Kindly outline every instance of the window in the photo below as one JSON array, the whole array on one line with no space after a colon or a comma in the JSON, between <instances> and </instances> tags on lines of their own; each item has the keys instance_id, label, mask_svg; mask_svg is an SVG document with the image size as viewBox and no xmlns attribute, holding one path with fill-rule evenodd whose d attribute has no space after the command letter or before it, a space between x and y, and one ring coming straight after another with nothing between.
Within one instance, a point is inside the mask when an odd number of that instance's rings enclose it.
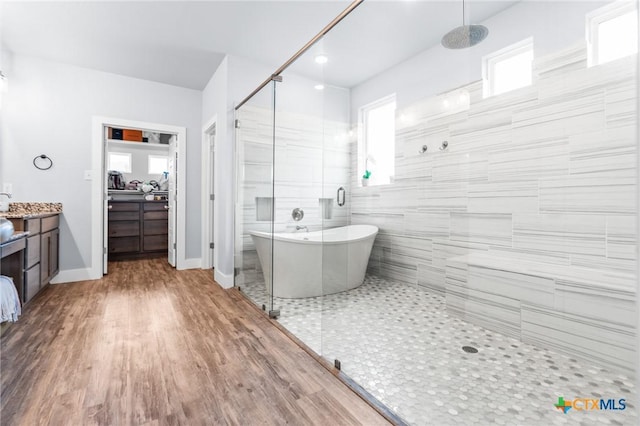
<instances>
[{"instance_id":1,"label":"window","mask_svg":"<svg viewBox=\"0 0 640 426\"><path fill-rule=\"evenodd\" d=\"M361 181L363 186L370 185L382 185L391 183L394 175L395 145L395 115L396 103L394 94L362 107L359 112L361 128L361 138L359 146L360 157L359 166Z\"/></svg>"},{"instance_id":2,"label":"window","mask_svg":"<svg viewBox=\"0 0 640 426\"><path fill-rule=\"evenodd\" d=\"M587 22L586 27L587 31L588 59L589 66L606 63L638 52L638 23L636 2L619 1L613 3L589 13L586 18Z\"/></svg>"},{"instance_id":3,"label":"window","mask_svg":"<svg viewBox=\"0 0 640 426\"><path fill-rule=\"evenodd\" d=\"M529 38L527 39L486 56L483 59L483 74L484 78L483 87L484 97L493 96L527 86L532 85L533 40Z\"/></svg>"},{"instance_id":4,"label":"window","mask_svg":"<svg viewBox=\"0 0 640 426\"><path fill-rule=\"evenodd\" d=\"M168 156L148 155L148 174L161 174L168 171Z\"/></svg>"},{"instance_id":5,"label":"window","mask_svg":"<svg viewBox=\"0 0 640 426\"><path fill-rule=\"evenodd\" d=\"M132 158L130 153L108 152L108 169L111 170L118 171L122 173L131 173L132 169L131 170Z\"/></svg>"}]
</instances>

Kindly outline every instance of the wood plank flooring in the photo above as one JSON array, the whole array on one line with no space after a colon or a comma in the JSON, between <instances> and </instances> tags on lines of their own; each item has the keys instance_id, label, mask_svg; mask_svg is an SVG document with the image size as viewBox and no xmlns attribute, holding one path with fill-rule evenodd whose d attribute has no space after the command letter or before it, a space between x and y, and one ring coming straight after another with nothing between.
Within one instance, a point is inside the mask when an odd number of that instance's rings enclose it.
<instances>
[{"instance_id":1,"label":"wood plank flooring","mask_svg":"<svg viewBox=\"0 0 640 426\"><path fill-rule=\"evenodd\" d=\"M12 325L1 338L0 381L0 425L193 425L316 424L320 425L361 424L369 425L388 424L382 417L233 291L224 291L212 280L210 272L201 270L175 271L163 259L111 262L108 275L101 280L50 286L27 305L19 322Z\"/></svg>"}]
</instances>

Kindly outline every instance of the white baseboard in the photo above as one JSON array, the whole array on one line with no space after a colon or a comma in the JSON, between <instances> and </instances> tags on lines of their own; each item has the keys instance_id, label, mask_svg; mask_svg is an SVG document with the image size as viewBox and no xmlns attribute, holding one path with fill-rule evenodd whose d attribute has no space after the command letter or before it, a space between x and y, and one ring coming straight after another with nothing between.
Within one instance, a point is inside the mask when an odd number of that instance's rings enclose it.
<instances>
[{"instance_id":1,"label":"white baseboard","mask_svg":"<svg viewBox=\"0 0 640 426\"><path fill-rule=\"evenodd\" d=\"M91 268L81 268L79 269L61 270L51 281L52 284L59 284L73 282L91 280L97 279L93 275Z\"/></svg>"},{"instance_id":2,"label":"white baseboard","mask_svg":"<svg viewBox=\"0 0 640 426\"><path fill-rule=\"evenodd\" d=\"M187 258L189 259L185 259L183 265L176 269L182 270L189 269L197 269L201 268L202 259L200 258Z\"/></svg>"},{"instance_id":3,"label":"white baseboard","mask_svg":"<svg viewBox=\"0 0 640 426\"><path fill-rule=\"evenodd\" d=\"M221 287L226 289L231 288L234 286L233 274L225 274L221 273L217 268L214 273L214 278L217 283L220 284Z\"/></svg>"}]
</instances>

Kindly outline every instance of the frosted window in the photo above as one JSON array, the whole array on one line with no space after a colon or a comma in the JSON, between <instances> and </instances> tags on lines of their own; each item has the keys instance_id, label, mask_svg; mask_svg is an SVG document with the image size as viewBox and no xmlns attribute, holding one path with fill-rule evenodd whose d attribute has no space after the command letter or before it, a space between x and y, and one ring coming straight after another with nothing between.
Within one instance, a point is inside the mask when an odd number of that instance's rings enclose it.
<instances>
[{"instance_id":1,"label":"frosted window","mask_svg":"<svg viewBox=\"0 0 640 426\"><path fill-rule=\"evenodd\" d=\"M168 157L166 156L148 155L148 174L161 174L168 171Z\"/></svg>"},{"instance_id":2,"label":"frosted window","mask_svg":"<svg viewBox=\"0 0 640 426\"><path fill-rule=\"evenodd\" d=\"M132 163L131 158L132 158L130 153L108 152L108 169L118 171L122 173L132 173L131 164Z\"/></svg>"},{"instance_id":3,"label":"frosted window","mask_svg":"<svg viewBox=\"0 0 640 426\"><path fill-rule=\"evenodd\" d=\"M362 185L382 185L391 183L394 175L395 143L395 111L396 107L395 94L361 108L360 113L362 123L362 137L360 165L362 181ZM368 174L368 179L363 177Z\"/></svg>"},{"instance_id":4,"label":"frosted window","mask_svg":"<svg viewBox=\"0 0 640 426\"><path fill-rule=\"evenodd\" d=\"M633 10L597 23L595 29L596 33L593 37L595 42L593 48L596 49L594 64L602 64L637 53L638 49L638 23L636 10Z\"/></svg>"},{"instance_id":5,"label":"frosted window","mask_svg":"<svg viewBox=\"0 0 640 426\"><path fill-rule=\"evenodd\" d=\"M533 43L531 39L528 39L489 55L484 58L484 97L502 94L513 90L531 85L533 80L532 73L532 64L534 56L533 49Z\"/></svg>"}]
</instances>

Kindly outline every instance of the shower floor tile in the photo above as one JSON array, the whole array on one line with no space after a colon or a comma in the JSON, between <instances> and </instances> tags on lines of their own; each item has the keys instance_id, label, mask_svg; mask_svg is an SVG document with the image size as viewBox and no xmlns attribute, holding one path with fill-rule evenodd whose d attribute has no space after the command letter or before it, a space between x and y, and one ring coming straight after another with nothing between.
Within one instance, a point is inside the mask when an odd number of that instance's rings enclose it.
<instances>
[{"instance_id":1,"label":"shower floor tile","mask_svg":"<svg viewBox=\"0 0 640 426\"><path fill-rule=\"evenodd\" d=\"M446 311L444 298L416 287L367 275L363 285L351 291L320 297L301 299L274 299L274 307L281 310L280 323L315 351L330 360L339 359L344 372L410 424L467 425L503 424L508 425L575 424L588 425L597 424L620 425L637 424L637 400L633 377L555 352L526 344L451 316ZM569 401L577 398L626 400L626 410L570 410L566 415L554 407L560 396ZM241 288L252 299L263 303L267 298L263 282ZM468 353L462 350L463 345L477 348L478 353Z\"/></svg>"}]
</instances>

